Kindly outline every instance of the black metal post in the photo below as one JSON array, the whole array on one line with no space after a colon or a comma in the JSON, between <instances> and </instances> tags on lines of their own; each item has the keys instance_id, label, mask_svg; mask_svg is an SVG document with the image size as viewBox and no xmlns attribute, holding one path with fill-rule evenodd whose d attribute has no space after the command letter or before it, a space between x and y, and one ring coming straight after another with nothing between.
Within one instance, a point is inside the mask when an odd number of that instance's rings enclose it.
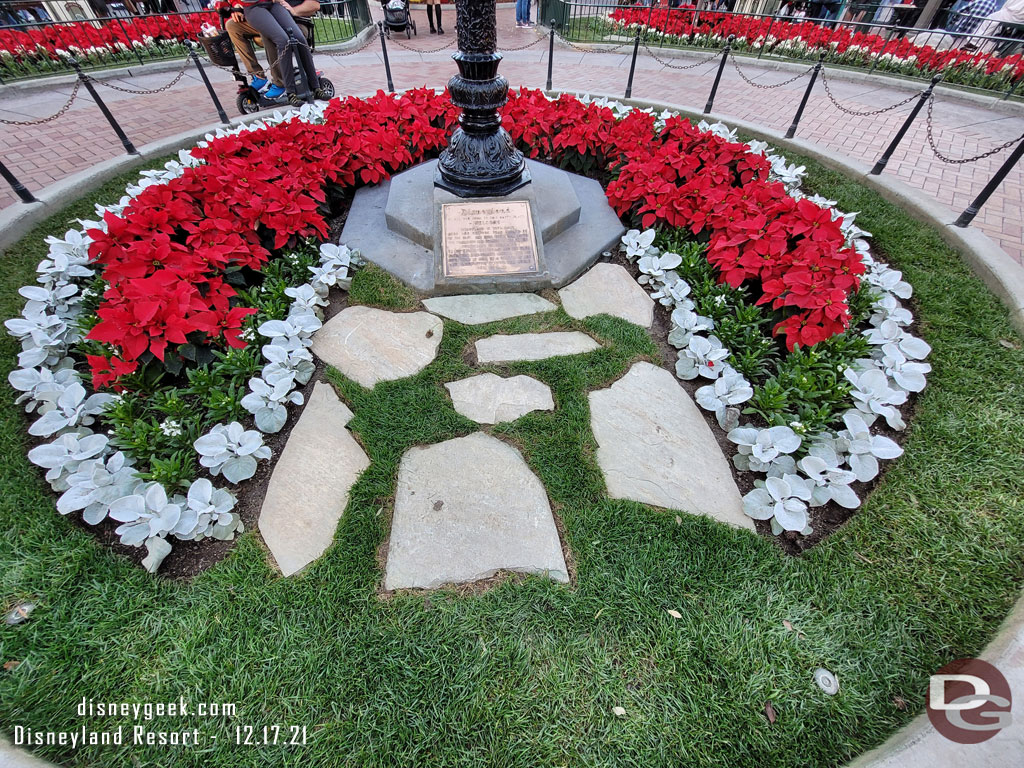
<instances>
[{"instance_id":1,"label":"black metal post","mask_svg":"<svg viewBox=\"0 0 1024 768\"><path fill-rule=\"evenodd\" d=\"M1004 101L1009 99L1013 95L1017 88L1024 79L1024 76L1012 83L1010 88L1007 90L1002 98Z\"/></svg>"},{"instance_id":2,"label":"black metal post","mask_svg":"<svg viewBox=\"0 0 1024 768\"><path fill-rule=\"evenodd\" d=\"M895 26L887 28L882 50L884 51L888 43L891 39ZM876 53L869 70L869 74L873 73L877 66L880 55Z\"/></svg>"},{"instance_id":3,"label":"black metal post","mask_svg":"<svg viewBox=\"0 0 1024 768\"><path fill-rule=\"evenodd\" d=\"M1017 145L1011 154L973 202L959 216L954 225L961 228L967 227L972 221L996 189L1002 182L1024 154L1024 138Z\"/></svg>"},{"instance_id":4,"label":"black metal post","mask_svg":"<svg viewBox=\"0 0 1024 768\"><path fill-rule=\"evenodd\" d=\"M459 71L448 82L452 104L460 109L459 125L452 133L448 145L439 155L434 185L460 197L504 196L531 182L531 176L524 157L509 134L501 125L500 108L507 102L509 82L497 72L503 56L497 51L497 32L495 0L456 0L456 25L458 52L453 55Z\"/></svg>"},{"instance_id":5,"label":"black metal post","mask_svg":"<svg viewBox=\"0 0 1024 768\"><path fill-rule=\"evenodd\" d=\"M932 79L931 83L922 93L918 101L890 144L871 170L869 175L877 175L881 174L892 155L908 131L911 125L932 94L935 87L942 79L942 74L937 74Z\"/></svg>"},{"instance_id":6,"label":"black metal post","mask_svg":"<svg viewBox=\"0 0 1024 768\"><path fill-rule=\"evenodd\" d=\"M126 41L128 41L131 48L141 67L144 63L142 58L136 47L130 43L130 37L127 32L121 19L117 18L118 23L125 37Z\"/></svg>"},{"instance_id":7,"label":"black metal post","mask_svg":"<svg viewBox=\"0 0 1024 768\"><path fill-rule=\"evenodd\" d=\"M638 27L636 32L632 57L629 73L627 85L624 96L627 99L631 98L634 75L640 41L640 31Z\"/></svg>"},{"instance_id":8,"label":"black metal post","mask_svg":"<svg viewBox=\"0 0 1024 768\"><path fill-rule=\"evenodd\" d=\"M713 85L712 89L707 102L702 113L706 114L711 111L713 104L728 57L731 50L731 45L735 38L735 35L730 35L722 52L722 57Z\"/></svg>"},{"instance_id":9,"label":"black metal post","mask_svg":"<svg viewBox=\"0 0 1024 768\"><path fill-rule=\"evenodd\" d=\"M766 45L776 19L774 13L771 19L768 30L766 31L765 38L760 49L759 48L757 59L761 59L764 49Z\"/></svg>"},{"instance_id":10,"label":"black metal post","mask_svg":"<svg viewBox=\"0 0 1024 768\"><path fill-rule=\"evenodd\" d=\"M387 49L386 46L385 34L383 22L378 22L379 35L382 48L383 57L386 73L388 90L391 94L395 92Z\"/></svg>"},{"instance_id":11,"label":"black metal post","mask_svg":"<svg viewBox=\"0 0 1024 768\"><path fill-rule=\"evenodd\" d=\"M74 57L69 57L68 60L77 73L79 79L86 88L108 122L121 142L128 154L137 155L139 154L134 146L96 91L90 79L83 73L79 64Z\"/></svg>"},{"instance_id":12,"label":"black metal post","mask_svg":"<svg viewBox=\"0 0 1024 768\"><path fill-rule=\"evenodd\" d=\"M9 184L21 200L26 203L38 202L34 196L11 172L1 161L0 164L0 174Z\"/></svg>"},{"instance_id":13,"label":"black metal post","mask_svg":"<svg viewBox=\"0 0 1024 768\"><path fill-rule=\"evenodd\" d=\"M800 120L807 104L810 95L822 67L826 55L824 52L819 55L819 59L812 72L810 80L802 98L792 123L784 137L786 138L792 138L795 134Z\"/></svg>"},{"instance_id":14,"label":"black metal post","mask_svg":"<svg viewBox=\"0 0 1024 768\"><path fill-rule=\"evenodd\" d=\"M189 50L189 55L197 68L201 78L215 106L219 116L220 121L225 124L230 124L230 121L215 91L212 86L197 54L195 48L190 40L185 40L186 44Z\"/></svg>"},{"instance_id":15,"label":"black metal post","mask_svg":"<svg viewBox=\"0 0 1024 768\"><path fill-rule=\"evenodd\" d=\"M548 60L546 86L546 90L552 90L553 58L553 54L555 33L555 28L556 20L551 18L550 27Z\"/></svg>"}]
</instances>

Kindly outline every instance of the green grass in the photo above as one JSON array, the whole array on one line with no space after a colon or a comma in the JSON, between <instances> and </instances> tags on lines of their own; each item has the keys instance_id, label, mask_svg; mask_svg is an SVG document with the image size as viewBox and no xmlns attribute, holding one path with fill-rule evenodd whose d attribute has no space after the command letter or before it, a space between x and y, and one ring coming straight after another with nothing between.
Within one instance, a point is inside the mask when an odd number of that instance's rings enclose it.
<instances>
[{"instance_id":1,"label":"green grass","mask_svg":"<svg viewBox=\"0 0 1024 768\"><path fill-rule=\"evenodd\" d=\"M811 170L808 186L861 213L859 221L914 285L921 333L934 347L932 374L900 458L852 523L800 558L786 556L770 541L697 518L603 498L603 483L594 463L585 391L606 384L655 349L641 330L605 316L579 324L559 311L473 328L446 322L437 360L416 377L366 390L334 373L329 376L356 415L351 424L373 462L353 490L333 547L300 577L276 578L255 533L245 534L230 557L187 584L153 578L96 544L90 535L57 514L41 474L26 461L25 419L8 388L0 405L0 604L28 598L40 604L27 623L0 629L0 661L22 661L16 669L0 672L0 724L44 729L131 727L128 718L77 718L79 700L233 702L239 708L235 721L189 717L138 724L155 729L198 728L205 739L198 750L160 747L40 749L41 755L79 766L525 766L834 766L882 740L921 707L928 675L953 658L978 654L1016 597L1024 569L1024 400L1021 351L1004 310L935 234L857 184L800 158ZM493 369L536 376L551 386L558 407L493 429L519 445L551 496L577 563L577 580L572 589L533 577L470 597L448 592L380 600L377 550L384 540L397 465L405 448L469 433L477 428L452 410L441 383L472 373L462 353L476 335L571 327L595 334L606 346L590 355ZM89 213L92 203L49 220L4 257L0 315L20 311L16 287L32 280L44 233L62 233L68 216ZM308 725L308 746L233 746L232 727L278 724ZM411 296L378 271L366 269L353 282L351 300L408 309ZM834 698L819 692L811 677L818 665L837 673L842 689ZM18 349L6 335L0 343L5 376ZM97 193L95 200L115 199L126 178ZM768 700L779 716L773 725L762 714Z\"/></svg>"}]
</instances>

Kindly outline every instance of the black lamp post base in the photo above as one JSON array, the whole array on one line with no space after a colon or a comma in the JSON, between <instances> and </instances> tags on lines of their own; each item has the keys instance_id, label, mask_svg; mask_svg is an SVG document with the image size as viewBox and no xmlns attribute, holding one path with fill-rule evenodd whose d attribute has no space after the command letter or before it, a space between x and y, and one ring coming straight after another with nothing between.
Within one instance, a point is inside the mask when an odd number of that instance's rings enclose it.
<instances>
[{"instance_id":1,"label":"black lamp post base","mask_svg":"<svg viewBox=\"0 0 1024 768\"><path fill-rule=\"evenodd\" d=\"M510 136L504 130L487 136L476 136L464 133L459 127L452 135L449 146L440 157L435 175L434 185L459 197L499 197L504 196L530 183L532 179L524 157L514 147Z\"/></svg>"}]
</instances>

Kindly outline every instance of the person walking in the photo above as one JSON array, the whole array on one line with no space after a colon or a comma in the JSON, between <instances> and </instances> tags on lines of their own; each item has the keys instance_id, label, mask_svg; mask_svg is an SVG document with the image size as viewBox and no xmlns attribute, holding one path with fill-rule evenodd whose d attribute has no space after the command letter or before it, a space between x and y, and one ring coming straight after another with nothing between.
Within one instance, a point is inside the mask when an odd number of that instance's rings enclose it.
<instances>
[{"instance_id":1,"label":"person walking","mask_svg":"<svg viewBox=\"0 0 1024 768\"><path fill-rule=\"evenodd\" d=\"M238 0L243 10L245 21L259 33L270 56L271 46L277 55L271 59L271 66L278 63L289 103L298 107L304 102L306 94L297 94L290 38L294 39L297 64L302 70L315 98L326 98L327 94L318 87L319 80L307 41L289 9L287 0Z\"/></svg>"},{"instance_id":2,"label":"person walking","mask_svg":"<svg viewBox=\"0 0 1024 768\"><path fill-rule=\"evenodd\" d=\"M442 23L442 11L441 0L426 0L427 11L430 33L444 34ZM436 14L436 29L435 26L435 12Z\"/></svg>"}]
</instances>

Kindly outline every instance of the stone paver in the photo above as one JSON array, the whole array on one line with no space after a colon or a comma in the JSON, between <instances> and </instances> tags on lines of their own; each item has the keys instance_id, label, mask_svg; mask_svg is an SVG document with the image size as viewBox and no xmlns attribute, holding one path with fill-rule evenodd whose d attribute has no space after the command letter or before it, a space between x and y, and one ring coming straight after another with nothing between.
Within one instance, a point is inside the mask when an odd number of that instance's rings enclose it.
<instances>
[{"instance_id":1,"label":"stone paver","mask_svg":"<svg viewBox=\"0 0 1024 768\"><path fill-rule=\"evenodd\" d=\"M576 281L559 291L559 296L566 313L575 318L580 319L599 314L606 314L621 318L646 328L650 327L653 321L654 301L648 294L622 266L608 263L598 263Z\"/></svg>"},{"instance_id":2,"label":"stone paver","mask_svg":"<svg viewBox=\"0 0 1024 768\"><path fill-rule=\"evenodd\" d=\"M556 332L509 335L497 335L478 340L475 345L479 363L526 361L534 361L553 357L580 354L590 352L600 348L599 344L590 337L580 332Z\"/></svg>"},{"instance_id":3,"label":"stone paver","mask_svg":"<svg viewBox=\"0 0 1024 768\"><path fill-rule=\"evenodd\" d=\"M514 420L535 410L554 410L554 403L550 388L538 380L525 375L503 378L491 373L485 373L465 379L445 384L451 396L455 410L462 415L479 423L494 424Z\"/></svg>"},{"instance_id":4,"label":"stone paver","mask_svg":"<svg viewBox=\"0 0 1024 768\"><path fill-rule=\"evenodd\" d=\"M425 312L397 313L364 306L354 306L345 309L326 323L313 337L312 351L318 357L364 387L371 388L379 382L401 379L419 372L433 361L442 337L443 323L438 317Z\"/></svg>"},{"instance_id":5,"label":"stone paver","mask_svg":"<svg viewBox=\"0 0 1024 768\"><path fill-rule=\"evenodd\" d=\"M544 575L566 584L569 578L553 516L543 486L514 447L480 432L430 446L412 448L403 456L399 469L394 511L385 576L385 589L418 588L431 589L447 584L482 580L502 571Z\"/></svg>"},{"instance_id":6,"label":"stone paver","mask_svg":"<svg viewBox=\"0 0 1024 768\"><path fill-rule=\"evenodd\" d=\"M92 100L83 95L65 117L39 126L0 126L0 143L5 147L3 162L33 191L124 151ZM187 69L184 79L169 91L153 95L129 95L101 88L101 94L130 137L139 145L217 120L215 110L196 72ZM886 171L958 212L971 202L1007 156L1007 152L965 165L945 165L928 149L924 120L918 119L889 162ZM875 117L849 116L834 108L819 85L811 94L797 134L828 150L872 165L904 120L909 106ZM936 97L934 138L941 149L956 157L976 154L1021 135L1020 118L957 100L944 92ZM714 106L715 112L782 130L789 125L807 83L806 77L772 91L775 98L765 100L730 67L724 71ZM698 57L708 57L708 64L683 73L664 66L641 49L633 84L633 97L666 100L700 109L706 101L718 58L703 50L672 65L691 63ZM584 92L621 93L628 73L631 50L585 53L556 44L554 88ZM455 48L431 51L454 38L454 27L443 37L424 35L400 43L413 51L389 43L389 55L396 88L442 87L455 70L449 56ZM512 9L498 8L498 45L505 55L500 71L514 86L543 87L547 72L547 44L543 30L515 29ZM1024 261L1020 214L1024 201L1024 163L1017 164L973 224L994 239L1018 262ZM317 52L317 63L334 82L339 94L368 94L386 86L379 45L371 45L356 54L333 58L327 51ZM921 80L902 87L881 79L858 83L833 79L829 86L839 102L851 110L870 110L894 103L924 86ZM0 106L0 118L21 120L53 114L66 100L71 85L45 93L6 93ZM739 59L746 76L764 86L783 81L793 75L773 69L771 62ZM232 113L236 89L228 73L207 66L207 72L228 112ZM173 71L126 80L127 87L159 87L172 79ZM0 206L13 204L17 198L6 184L0 184ZM414 6L413 17L425 29L425 10ZM370 8L375 18L382 16L379 6Z\"/></svg>"},{"instance_id":7,"label":"stone paver","mask_svg":"<svg viewBox=\"0 0 1024 768\"><path fill-rule=\"evenodd\" d=\"M369 459L346 427L354 414L338 398L331 386L323 382L316 382L308 402L290 435L284 450L274 469L260 513L258 528L285 577L294 574L321 556L332 543L337 525L347 504L350 489L369 464Z\"/></svg>"},{"instance_id":8,"label":"stone paver","mask_svg":"<svg viewBox=\"0 0 1024 768\"><path fill-rule=\"evenodd\" d=\"M712 517L727 524L754 531L753 521L743 513L741 497L725 457L697 406L671 373L650 363L639 362L609 388L590 392L591 426L599 446L597 456L610 496Z\"/></svg>"},{"instance_id":9,"label":"stone paver","mask_svg":"<svg viewBox=\"0 0 1024 768\"><path fill-rule=\"evenodd\" d=\"M434 297L423 301L424 306L431 312L464 324L473 325L482 324L519 316L550 311L558 308L554 304L535 294L525 293L509 293L507 294L486 294Z\"/></svg>"}]
</instances>

